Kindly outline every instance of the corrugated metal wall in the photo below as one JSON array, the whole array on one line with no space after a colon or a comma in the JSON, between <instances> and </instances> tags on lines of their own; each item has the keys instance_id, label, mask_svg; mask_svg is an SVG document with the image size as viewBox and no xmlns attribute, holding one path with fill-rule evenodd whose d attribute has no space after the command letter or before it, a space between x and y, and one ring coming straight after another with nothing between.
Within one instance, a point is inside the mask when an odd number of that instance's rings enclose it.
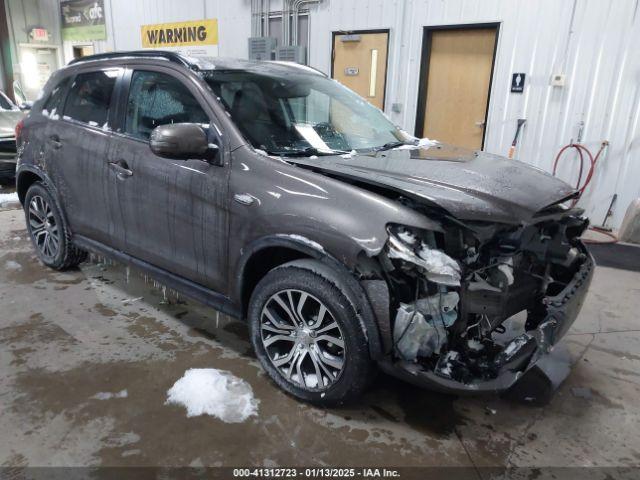
<instances>
[{"instance_id":1,"label":"corrugated metal wall","mask_svg":"<svg viewBox=\"0 0 640 480\"><path fill-rule=\"evenodd\" d=\"M577 138L580 124L584 121L582 142L595 153L604 139L611 143L601 159L591 184L580 203L586 209L594 224L602 223L614 193L618 195L610 225L618 227L631 200L640 196L640 39L640 14L637 0L481 0L327 0L311 11L311 64L328 73L331 69L331 31L390 28L389 76L387 82L387 114L409 131L414 131L416 114L423 30L424 26L432 26L500 22L500 29L485 141L485 151L506 155L514 135L518 117L528 119L515 156L549 172L556 154L562 146ZM527 73L527 85L524 94L510 94L511 75L514 71ZM558 174L575 182L578 164L570 155ZM552 73L564 73L567 77L566 87L552 87L549 83ZM391 103L402 104L402 113L391 113Z\"/></svg>"},{"instance_id":2,"label":"corrugated metal wall","mask_svg":"<svg viewBox=\"0 0 640 480\"><path fill-rule=\"evenodd\" d=\"M582 140L594 153L604 139L610 144L581 203L596 224L601 223L614 194L619 195L610 225L619 226L629 201L640 196L640 16L638 0L324 0L319 6L311 6L309 58L311 66L330 72L332 31L390 28L390 47L386 99L387 113L407 131L414 131L416 115L423 28L429 26L500 22L500 30L487 124L485 150L493 153L507 154L519 117L528 119L516 157L549 171L555 155L562 146L577 138L580 123L584 122ZM219 21L220 55L246 57L250 25L250 0L182 0L178 2L167 0L106 0L109 39L105 48L125 49L140 48L140 24L216 17ZM527 73L527 84L524 94L510 94L509 89L512 72ZM559 172L564 178L576 180L577 165L569 160ZM553 73L567 74L566 87L553 87L548 83ZM401 113L390 112L392 103L402 104ZM281 0L271 0L272 10L281 10Z\"/></svg>"}]
</instances>

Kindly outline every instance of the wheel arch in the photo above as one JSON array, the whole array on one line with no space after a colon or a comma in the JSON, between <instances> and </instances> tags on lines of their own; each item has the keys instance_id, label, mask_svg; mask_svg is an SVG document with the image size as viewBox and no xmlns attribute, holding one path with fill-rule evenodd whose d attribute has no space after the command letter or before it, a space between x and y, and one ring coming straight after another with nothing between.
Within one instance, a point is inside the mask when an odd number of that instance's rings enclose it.
<instances>
[{"instance_id":1,"label":"wheel arch","mask_svg":"<svg viewBox=\"0 0 640 480\"><path fill-rule=\"evenodd\" d=\"M364 288L347 267L325 251L321 246L302 237L280 236L271 236L262 238L252 243L243 253L238 263L235 294L240 303L242 315L246 318L250 298L258 282L270 271L275 268L290 264L311 270L327 279L344 291L348 291L357 302L355 308L369 344L370 355L374 359L380 358L383 351L379 329L376 320L376 315Z\"/></svg>"},{"instance_id":2,"label":"wheel arch","mask_svg":"<svg viewBox=\"0 0 640 480\"><path fill-rule=\"evenodd\" d=\"M46 176L41 172L37 171L34 169L22 169L18 174L16 181L16 190L20 203L24 205L24 201L27 192L30 186L34 184L35 182L42 181L46 182Z\"/></svg>"}]
</instances>

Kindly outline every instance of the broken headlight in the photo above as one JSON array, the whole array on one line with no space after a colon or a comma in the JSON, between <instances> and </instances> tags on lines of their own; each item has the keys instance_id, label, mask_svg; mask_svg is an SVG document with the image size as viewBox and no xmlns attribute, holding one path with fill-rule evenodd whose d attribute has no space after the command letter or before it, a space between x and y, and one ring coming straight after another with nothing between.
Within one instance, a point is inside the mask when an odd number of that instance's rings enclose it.
<instances>
[{"instance_id":1,"label":"broken headlight","mask_svg":"<svg viewBox=\"0 0 640 480\"><path fill-rule=\"evenodd\" d=\"M390 259L407 263L409 268L417 268L427 280L443 285L460 286L461 272L459 263L437 247L434 233L427 231L423 232L400 226L389 226L389 239L387 243L387 255Z\"/></svg>"}]
</instances>

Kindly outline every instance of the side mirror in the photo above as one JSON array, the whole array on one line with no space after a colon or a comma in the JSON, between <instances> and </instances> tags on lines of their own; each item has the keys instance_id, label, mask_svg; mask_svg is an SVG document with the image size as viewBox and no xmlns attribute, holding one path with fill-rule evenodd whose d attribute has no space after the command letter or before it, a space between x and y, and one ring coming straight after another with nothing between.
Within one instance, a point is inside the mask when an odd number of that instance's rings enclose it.
<instances>
[{"instance_id":1,"label":"side mirror","mask_svg":"<svg viewBox=\"0 0 640 480\"><path fill-rule=\"evenodd\" d=\"M34 102L26 101L28 102L21 103L18 108L22 111L27 111L31 110L33 103Z\"/></svg>"},{"instance_id":2,"label":"side mirror","mask_svg":"<svg viewBox=\"0 0 640 480\"><path fill-rule=\"evenodd\" d=\"M200 159L216 165L219 149L218 145L208 142L207 133L199 124L189 123L179 123L177 124L169 124L156 127L152 132L150 138L150 148L153 153L159 156L166 158L187 160L188 159Z\"/></svg>"}]
</instances>

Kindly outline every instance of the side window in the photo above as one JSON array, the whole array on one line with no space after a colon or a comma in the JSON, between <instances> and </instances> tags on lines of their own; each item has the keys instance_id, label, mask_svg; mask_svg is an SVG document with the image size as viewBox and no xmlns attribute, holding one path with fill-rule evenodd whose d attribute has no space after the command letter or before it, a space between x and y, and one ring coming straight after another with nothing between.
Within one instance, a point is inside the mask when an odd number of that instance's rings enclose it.
<instances>
[{"instance_id":1,"label":"side window","mask_svg":"<svg viewBox=\"0 0 640 480\"><path fill-rule=\"evenodd\" d=\"M210 120L195 98L182 82L168 74L148 71L135 71L132 76L127 107L125 126L125 132L138 138L148 139L153 129L161 125L176 123L195 123L208 124Z\"/></svg>"},{"instance_id":2,"label":"side window","mask_svg":"<svg viewBox=\"0 0 640 480\"><path fill-rule=\"evenodd\" d=\"M54 119L59 117L59 110L70 80L71 79L67 78L60 82L54 87L49 96L43 108L42 113L49 116Z\"/></svg>"},{"instance_id":3,"label":"side window","mask_svg":"<svg viewBox=\"0 0 640 480\"><path fill-rule=\"evenodd\" d=\"M107 125L110 104L114 87L119 71L117 70L107 70L81 74L77 75L71 87L65 103L64 116L94 126L98 126L102 127Z\"/></svg>"}]
</instances>

